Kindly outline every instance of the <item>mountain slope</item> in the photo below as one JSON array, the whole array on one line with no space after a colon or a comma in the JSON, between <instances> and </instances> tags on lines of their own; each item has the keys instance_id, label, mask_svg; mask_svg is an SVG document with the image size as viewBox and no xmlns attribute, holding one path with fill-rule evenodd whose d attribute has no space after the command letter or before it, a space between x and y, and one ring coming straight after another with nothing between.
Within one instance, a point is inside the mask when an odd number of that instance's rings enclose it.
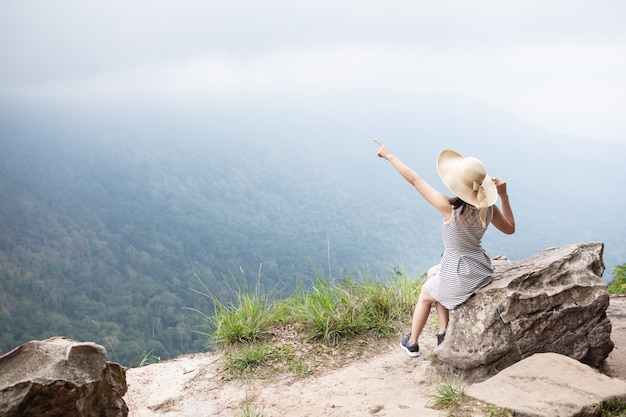
<instances>
[{"instance_id":1,"label":"mountain slope","mask_svg":"<svg viewBox=\"0 0 626 417\"><path fill-rule=\"evenodd\" d=\"M290 100L267 102L261 107L237 108L226 103L155 108L144 113L130 109L15 107L5 108L0 123L0 225L0 352L27 341L59 334L106 345L124 365L138 364L147 353L166 358L204 348L205 338L191 330L205 331L202 317L185 307L211 313L211 301L192 290L207 290L225 300L246 283L280 295L291 293L299 281L305 284L319 273L337 278L346 274L383 277L396 267L416 276L438 260L441 249L438 214L386 163L375 156L373 137L377 136L398 156L443 191L433 163L439 150L449 147L482 158L492 174L507 179L518 226L516 234L508 237L489 229L484 242L490 256L528 257L547 247L593 240L605 242L607 267L624 262L625 235L619 209L624 200L624 147L559 137L530 126L508 115L463 98L434 96L364 97L356 107L339 98L330 104Z\"/></svg>"}]
</instances>

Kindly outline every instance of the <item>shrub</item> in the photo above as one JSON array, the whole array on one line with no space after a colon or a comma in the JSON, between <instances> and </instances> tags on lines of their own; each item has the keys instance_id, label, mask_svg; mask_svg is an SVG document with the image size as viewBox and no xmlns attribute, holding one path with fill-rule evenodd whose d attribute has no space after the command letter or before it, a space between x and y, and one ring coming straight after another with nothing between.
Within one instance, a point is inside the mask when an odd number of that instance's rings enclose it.
<instances>
[{"instance_id":1,"label":"shrub","mask_svg":"<svg viewBox=\"0 0 626 417\"><path fill-rule=\"evenodd\" d=\"M609 293L614 294L622 294L626 293L626 263L618 265L614 268L613 273L613 279L608 285L608 289Z\"/></svg>"}]
</instances>

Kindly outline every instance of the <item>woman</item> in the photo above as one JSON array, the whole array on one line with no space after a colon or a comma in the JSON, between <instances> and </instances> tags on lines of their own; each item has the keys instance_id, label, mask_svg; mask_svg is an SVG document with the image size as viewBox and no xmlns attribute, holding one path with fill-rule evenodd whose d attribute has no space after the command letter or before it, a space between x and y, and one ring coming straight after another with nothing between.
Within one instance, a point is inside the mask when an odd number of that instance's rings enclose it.
<instances>
[{"instance_id":1,"label":"woman","mask_svg":"<svg viewBox=\"0 0 626 417\"><path fill-rule=\"evenodd\" d=\"M454 193L455 197L449 197L436 190L411 169L390 153L386 147L375 139L378 146L377 155L389 161L396 170L432 205L443 215L442 233L444 244L444 250L439 265L432 267L427 274L427 280L422 287L413 316L411 332L401 340L401 346L411 358L419 355L418 339L425 325L432 305L435 304L439 322L438 345L443 341L449 318L449 311L466 301L477 290L487 285L492 281L493 271L490 260L481 245L482 236L490 222L504 234L513 234L515 230L515 223L506 188L506 183L503 179L489 177L483 164L475 157L464 157L453 150L444 150L438 155L437 166L438 172L445 185ZM502 208L494 206L499 194Z\"/></svg>"}]
</instances>

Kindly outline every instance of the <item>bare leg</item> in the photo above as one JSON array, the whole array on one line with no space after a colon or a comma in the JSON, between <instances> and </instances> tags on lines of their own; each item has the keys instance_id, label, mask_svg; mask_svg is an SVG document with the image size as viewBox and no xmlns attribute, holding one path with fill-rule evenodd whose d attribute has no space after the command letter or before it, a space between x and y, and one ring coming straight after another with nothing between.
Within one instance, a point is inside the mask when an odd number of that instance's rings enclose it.
<instances>
[{"instance_id":1,"label":"bare leg","mask_svg":"<svg viewBox=\"0 0 626 417\"><path fill-rule=\"evenodd\" d=\"M435 304L439 321L439 334L444 333L447 327L449 320L449 310L445 307L439 303L435 303Z\"/></svg>"},{"instance_id":2,"label":"bare leg","mask_svg":"<svg viewBox=\"0 0 626 417\"><path fill-rule=\"evenodd\" d=\"M427 321L431 308L432 304L437 303L428 292L423 288L422 288L413 316L411 331L411 335L408 344L415 344L417 341Z\"/></svg>"},{"instance_id":3,"label":"bare leg","mask_svg":"<svg viewBox=\"0 0 626 417\"><path fill-rule=\"evenodd\" d=\"M427 321L431 308L432 304L436 305L437 312L439 319L440 327L440 332L443 332L447 326L449 315L449 311L435 300L423 287L414 311L412 322L410 339L407 344L413 344L417 343L419 337ZM435 265L428 270L427 275L427 279L429 279L438 272L440 265ZM441 330L442 323L443 325L443 330Z\"/></svg>"}]
</instances>

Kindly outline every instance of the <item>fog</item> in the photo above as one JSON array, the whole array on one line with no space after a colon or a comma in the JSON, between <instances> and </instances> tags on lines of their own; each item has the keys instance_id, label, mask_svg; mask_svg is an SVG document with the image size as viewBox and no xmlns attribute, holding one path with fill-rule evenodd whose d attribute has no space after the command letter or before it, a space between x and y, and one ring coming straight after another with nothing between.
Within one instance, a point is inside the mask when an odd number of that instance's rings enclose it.
<instances>
[{"instance_id":1,"label":"fog","mask_svg":"<svg viewBox=\"0 0 626 417\"><path fill-rule=\"evenodd\" d=\"M626 113L626 5L622 1L578 2L565 1L504 3L491 0L473 2L375 1L324 1L307 4L288 2L114 1L101 4L78 1L8 1L0 3L0 115L5 121L1 141L20 140L7 126L50 126L49 141L74 131L90 132L83 140L170 142L195 140L219 152L223 141L273 140L274 146L259 153L259 158L306 149L313 165L326 157L368 180L392 172L381 171L372 139L376 136L432 182L439 184L433 162L438 151L446 147L484 159L491 173L508 179L513 197L523 201L519 232L529 256L548 246L590 240L612 241L607 253L612 264L623 262L624 223L620 216L625 177ZM562 223L558 230L568 230L528 244L547 224ZM515 240L493 243L514 246Z\"/></svg>"},{"instance_id":2,"label":"fog","mask_svg":"<svg viewBox=\"0 0 626 417\"><path fill-rule=\"evenodd\" d=\"M222 120L250 118L268 102L278 102L302 111L301 103L311 103L316 107L342 99L341 111L359 106L364 97L389 97L395 94L440 94L460 96L506 112L530 124L556 133L626 144L626 25L626 6L621 0L501 2L493 0L436 2L416 1L319 1L314 3L234 1L114 1L103 3L78 1L8 0L0 3L0 98L8 105L23 102L98 106L102 118L125 103L138 113L151 110L154 102L169 103L171 112L184 108L192 114L215 115L201 110L216 108ZM296 115L289 112L274 116L277 124Z\"/></svg>"}]
</instances>

